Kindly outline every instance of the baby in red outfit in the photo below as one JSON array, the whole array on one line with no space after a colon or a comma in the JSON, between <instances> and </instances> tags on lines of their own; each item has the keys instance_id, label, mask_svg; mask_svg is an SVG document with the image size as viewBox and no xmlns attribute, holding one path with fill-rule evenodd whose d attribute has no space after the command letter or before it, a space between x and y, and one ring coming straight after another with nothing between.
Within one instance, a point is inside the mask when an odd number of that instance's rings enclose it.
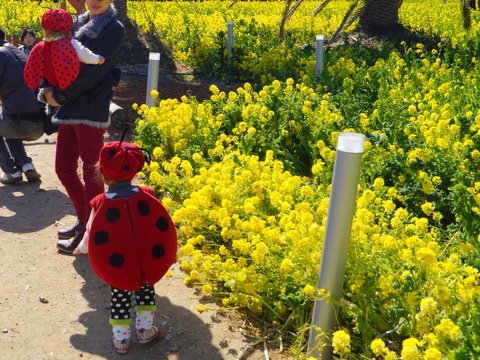
<instances>
[{"instance_id":1,"label":"baby in red outfit","mask_svg":"<svg viewBox=\"0 0 480 360\"><path fill-rule=\"evenodd\" d=\"M62 90L68 87L77 77L82 63L93 64L103 64L105 60L103 56L95 54L71 36L71 32L73 25L73 20L71 14L65 10L61 9L50 9L43 14L41 23L44 30L44 39L34 47L29 56L24 72L24 77L27 84L32 90L36 90L41 82L42 78L46 79L50 85L54 87L58 86Z\"/></svg>"}]
</instances>

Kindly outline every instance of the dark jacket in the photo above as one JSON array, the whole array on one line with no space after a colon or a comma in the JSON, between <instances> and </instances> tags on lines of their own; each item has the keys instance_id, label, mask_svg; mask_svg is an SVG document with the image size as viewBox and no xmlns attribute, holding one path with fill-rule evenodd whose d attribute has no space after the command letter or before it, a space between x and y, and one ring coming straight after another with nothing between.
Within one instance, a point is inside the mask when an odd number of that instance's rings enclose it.
<instances>
[{"instance_id":1,"label":"dark jacket","mask_svg":"<svg viewBox=\"0 0 480 360\"><path fill-rule=\"evenodd\" d=\"M84 64L77 79L65 89L54 88L53 97L60 106L53 118L53 122L57 124L83 124L95 127L104 128L108 127L110 101L113 95L112 88L117 85L120 79L120 69L116 68L116 61L122 47L125 31L123 25L115 18L116 11L112 4L106 12L90 20L88 11L78 17L78 22L74 24L73 35L86 47L95 53L106 57L103 65L92 65Z\"/></svg>"},{"instance_id":2,"label":"dark jacket","mask_svg":"<svg viewBox=\"0 0 480 360\"><path fill-rule=\"evenodd\" d=\"M23 77L23 71L27 58L25 54L17 48L4 40L0 40L0 98L3 108L3 114L38 114L42 111L41 106L36 96L35 92L28 88Z\"/></svg>"}]
</instances>

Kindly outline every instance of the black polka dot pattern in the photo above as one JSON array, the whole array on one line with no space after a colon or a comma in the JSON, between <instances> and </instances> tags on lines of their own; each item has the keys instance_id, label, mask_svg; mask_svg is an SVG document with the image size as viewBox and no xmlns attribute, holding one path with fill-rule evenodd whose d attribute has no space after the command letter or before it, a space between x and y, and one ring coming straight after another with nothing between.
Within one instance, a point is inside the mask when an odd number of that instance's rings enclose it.
<instances>
[{"instance_id":1,"label":"black polka dot pattern","mask_svg":"<svg viewBox=\"0 0 480 360\"><path fill-rule=\"evenodd\" d=\"M37 89L42 78L46 78L51 85L60 87L62 90L69 86L77 77L80 69L80 62L70 38L66 37L59 40L51 42L42 41L33 48L27 61L24 71L24 78L29 88L33 90ZM47 57L47 53L52 56Z\"/></svg>"},{"instance_id":2,"label":"black polka dot pattern","mask_svg":"<svg viewBox=\"0 0 480 360\"><path fill-rule=\"evenodd\" d=\"M155 297L155 291L153 286L149 286L145 284L140 287L138 291L133 292L128 290L124 290L113 287L111 287L111 311L110 318L116 320L121 320L130 319L131 315L130 310L132 302L132 294L135 298L135 304L142 306L156 306Z\"/></svg>"}]
</instances>

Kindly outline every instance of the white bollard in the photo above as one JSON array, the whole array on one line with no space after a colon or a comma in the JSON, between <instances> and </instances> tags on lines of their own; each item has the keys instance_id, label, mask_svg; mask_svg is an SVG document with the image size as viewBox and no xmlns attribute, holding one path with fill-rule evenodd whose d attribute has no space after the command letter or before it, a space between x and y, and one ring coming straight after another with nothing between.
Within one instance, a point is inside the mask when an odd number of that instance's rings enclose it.
<instances>
[{"instance_id":1,"label":"white bollard","mask_svg":"<svg viewBox=\"0 0 480 360\"><path fill-rule=\"evenodd\" d=\"M307 356L323 360L332 359L332 350L328 338L335 322L336 307L340 300L344 279L349 242L355 207L355 202L360 172L360 168L364 145L364 135L344 132L339 134L334 167L326 230L323 248L317 288L325 290L330 296L334 303L327 299L316 299L314 306L308 344Z\"/></svg>"},{"instance_id":2,"label":"white bollard","mask_svg":"<svg viewBox=\"0 0 480 360\"><path fill-rule=\"evenodd\" d=\"M228 21L227 25L228 29L227 48L228 54L232 55L233 49L234 38L233 31L234 25L233 21Z\"/></svg>"},{"instance_id":3,"label":"white bollard","mask_svg":"<svg viewBox=\"0 0 480 360\"><path fill-rule=\"evenodd\" d=\"M314 78L318 78L321 74L323 70L324 64L324 35L317 35L316 38L316 58L315 71Z\"/></svg>"},{"instance_id":4,"label":"white bollard","mask_svg":"<svg viewBox=\"0 0 480 360\"><path fill-rule=\"evenodd\" d=\"M160 53L153 52L149 54L148 75L147 81L146 100L146 104L149 108L155 105L155 100L151 94L151 91L158 90L158 81L159 71L160 57Z\"/></svg>"}]
</instances>

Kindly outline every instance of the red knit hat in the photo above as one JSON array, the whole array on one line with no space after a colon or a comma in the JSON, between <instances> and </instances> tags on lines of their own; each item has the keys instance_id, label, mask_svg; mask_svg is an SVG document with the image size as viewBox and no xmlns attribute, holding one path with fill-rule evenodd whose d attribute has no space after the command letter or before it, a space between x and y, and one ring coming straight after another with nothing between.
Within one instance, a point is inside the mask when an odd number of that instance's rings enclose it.
<instances>
[{"instance_id":1,"label":"red knit hat","mask_svg":"<svg viewBox=\"0 0 480 360\"><path fill-rule=\"evenodd\" d=\"M71 15L68 11L61 9L51 9L46 11L42 17L41 25L45 29L58 32L65 33L70 33L72 29L73 25L73 19Z\"/></svg>"},{"instance_id":2,"label":"red knit hat","mask_svg":"<svg viewBox=\"0 0 480 360\"><path fill-rule=\"evenodd\" d=\"M104 145L100 153L99 168L103 175L107 178L114 181L124 181L133 179L137 172L141 171L145 162L145 157L141 148L134 144L122 142L114 141Z\"/></svg>"}]
</instances>

